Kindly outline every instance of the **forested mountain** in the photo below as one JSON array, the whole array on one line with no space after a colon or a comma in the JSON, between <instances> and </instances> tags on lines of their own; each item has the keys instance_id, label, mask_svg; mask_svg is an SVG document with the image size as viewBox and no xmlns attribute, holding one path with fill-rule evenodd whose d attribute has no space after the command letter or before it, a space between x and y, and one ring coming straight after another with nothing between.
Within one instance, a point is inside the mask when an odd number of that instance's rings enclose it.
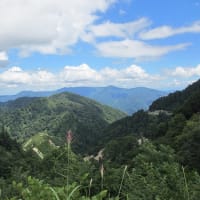
<instances>
[{"instance_id":1,"label":"forested mountain","mask_svg":"<svg viewBox=\"0 0 200 200\"><path fill-rule=\"evenodd\" d=\"M147 138L157 144L161 143L166 145L170 145L174 149L178 155L180 162L200 172L200 161L199 157L200 151L200 128L199 124L200 120L200 105L199 101L200 97L200 81L197 81L182 91L173 93L166 97L163 97L155 101L150 107L150 111L162 110L157 112L151 112L142 110L137 112L131 116L129 116L115 122L108 126L104 132L103 138L103 142L100 146L112 140L119 140L119 138L127 137L132 136L139 138ZM166 110L171 111L171 115L167 112L161 111Z\"/></svg>"},{"instance_id":2,"label":"forested mountain","mask_svg":"<svg viewBox=\"0 0 200 200\"><path fill-rule=\"evenodd\" d=\"M185 89L182 91L178 91L174 93L169 94L168 96L162 97L153 102L149 109L152 111L157 110L165 110L172 111L183 112L189 117L194 113L199 112L200 110L200 100L199 102L200 94L200 80L198 80L198 81L190 85Z\"/></svg>"},{"instance_id":3,"label":"forested mountain","mask_svg":"<svg viewBox=\"0 0 200 200\"><path fill-rule=\"evenodd\" d=\"M141 87L129 89L115 87L113 86L109 86L107 87L74 87L64 88L54 91L43 91L39 92L27 91L21 92L15 95L0 96L0 102L5 102L10 100L14 100L21 97L46 97L50 96L54 94L58 94L64 92L69 92L90 98L104 104L120 110L128 114L131 114L135 112L140 109L144 109L146 110L153 101L159 97L167 95L167 92L152 89Z\"/></svg>"},{"instance_id":4,"label":"forested mountain","mask_svg":"<svg viewBox=\"0 0 200 200\"><path fill-rule=\"evenodd\" d=\"M55 136L59 139L60 138L65 138L66 130L70 129L77 134L74 135L76 150L83 153L89 151L91 144L95 144L100 138L102 133L102 129L103 129L110 123L125 116L125 114L120 111L115 110L107 106L102 105L92 100L74 94L68 93L62 93L50 97L36 98L20 98L14 101L10 101L0 105L1 112L0 113L0 119L1 125L7 128L11 134L13 138L16 138L19 142L23 142L30 137L38 133L42 132L46 132L50 135Z\"/></svg>"},{"instance_id":5,"label":"forested mountain","mask_svg":"<svg viewBox=\"0 0 200 200\"><path fill-rule=\"evenodd\" d=\"M144 110L148 109L149 105L156 99L167 94L167 92L160 91L152 89L141 87L129 89L114 87L115 86L110 86L108 87L90 88L84 87L86 88L64 88L64 90L68 91L88 97L97 101L103 104L105 104L117 109L121 110L127 114L131 114L141 109L145 109Z\"/></svg>"},{"instance_id":6,"label":"forested mountain","mask_svg":"<svg viewBox=\"0 0 200 200\"><path fill-rule=\"evenodd\" d=\"M200 184L200 132L199 93L199 81L180 92L180 95L170 94L166 99L176 96L176 104L166 103L167 107L159 107L153 108L157 101L152 104L151 111L140 110L132 115L119 119L125 115L120 112L101 105L91 100L75 95L64 93L47 98L24 98L1 105L1 120L6 128L1 131L0 140L0 153L1 157L0 176L0 188L2 188L1 197L13 200L20 199L31 200L40 199L47 200L51 199L60 200L70 199L75 200L117 200L121 199L128 200L153 200L157 199L184 200L199 200L200 194L199 188ZM27 139L22 147L7 134L5 130L18 139ZM36 144L40 146L43 156L34 153L31 148ZM188 92L184 101L179 99L187 89ZM81 156L86 152L92 152L92 155L85 157ZM73 130L67 132L67 139L65 135L67 129ZM73 152L75 151L83 153L81 155ZM62 140L57 140L57 135ZM15 155L18 160L14 161ZM157 110L168 110L169 112ZM98 157L95 156L98 151Z\"/></svg>"}]
</instances>

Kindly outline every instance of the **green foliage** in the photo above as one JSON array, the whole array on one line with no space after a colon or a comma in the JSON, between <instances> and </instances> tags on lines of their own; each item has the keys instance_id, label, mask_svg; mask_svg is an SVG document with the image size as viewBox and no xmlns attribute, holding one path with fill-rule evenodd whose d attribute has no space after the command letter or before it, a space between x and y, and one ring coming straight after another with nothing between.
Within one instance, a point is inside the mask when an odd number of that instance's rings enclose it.
<instances>
[{"instance_id":1,"label":"green foliage","mask_svg":"<svg viewBox=\"0 0 200 200\"><path fill-rule=\"evenodd\" d=\"M74 149L76 152L87 153L91 148L91 144L95 144L101 136L101 131L110 123L125 116L125 114L119 111L113 109L107 106L104 106L96 102L80 96L67 93L60 93L62 94L55 95L48 98L24 98L18 99L14 101L6 103L1 106L2 112L0 112L0 122L10 130L10 134L20 142L24 142L32 136L41 132L46 132L50 135L55 136L59 138L64 138L66 131L71 128L74 133L74 138L76 141L74 144Z\"/></svg>"},{"instance_id":2,"label":"green foliage","mask_svg":"<svg viewBox=\"0 0 200 200\"><path fill-rule=\"evenodd\" d=\"M58 148L59 141L58 138L51 136L50 136L45 132L41 132L29 138L23 145L24 152L25 151L33 151L34 148L38 150L38 152L40 152L42 156L43 157L50 153L55 149Z\"/></svg>"},{"instance_id":3,"label":"green foliage","mask_svg":"<svg viewBox=\"0 0 200 200\"><path fill-rule=\"evenodd\" d=\"M163 105L167 108L174 110L173 114L140 111L131 116L122 119L108 125L113 120L119 117L120 113L101 106L94 102L78 96L65 93L48 98L23 99L5 104L1 107L0 117L2 124L6 124L7 130L3 129L0 134L0 194L2 199L23 199L28 200L41 199L64 199L101 200L105 199L143 200L198 200L200 195L200 177L198 173L200 169L200 124L199 103L197 99L198 95L194 90L199 89L199 81L182 92L178 92L163 100ZM104 148L103 157L98 161L93 159L86 161L73 150L85 153L95 149L98 150ZM72 143L66 145L65 133L70 127L74 133ZM15 136L20 140L27 139L22 148L15 140L11 139L9 135ZM35 146L45 155L41 160L32 150ZM100 174L100 166L104 166L104 174ZM52 147L49 140L61 147ZM178 101L184 96L185 100ZM96 147L98 139L100 144Z\"/></svg>"},{"instance_id":4,"label":"green foliage","mask_svg":"<svg viewBox=\"0 0 200 200\"><path fill-rule=\"evenodd\" d=\"M152 111L155 110L163 110L174 111L177 113L182 113L188 118L189 118L195 113L199 112L200 110L200 100L199 102L200 94L200 80L199 80L188 87L182 91L178 91L174 93L172 93L165 97L162 97L157 100L153 102L149 109Z\"/></svg>"},{"instance_id":5,"label":"green foliage","mask_svg":"<svg viewBox=\"0 0 200 200\"><path fill-rule=\"evenodd\" d=\"M182 132L176 139L178 156L179 156L180 160L183 164L195 169L196 169L200 172L200 128L200 115L194 115L191 119L187 121L187 123Z\"/></svg>"},{"instance_id":6,"label":"green foliage","mask_svg":"<svg viewBox=\"0 0 200 200\"><path fill-rule=\"evenodd\" d=\"M115 167L119 167L123 165L133 165L132 160L135 156L137 153L138 148L139 146L138 142L138 138L137 138L133 136L126 136L124 137L115 139L117 140L112 140L105 146L104 153L104 159L111 162Z\"/></svg>"},{"instance_id":7,"label":"green foliage","mask_svg":"<svg viewBox=\"0 0 200 200\"><path fill-rule=\"evenodd\" d=\"M183 114L177 114L173 117L172 117L168 123L168 129L166 131L165 137L166 143L170 145L175 148L176 147L175 138L182 133L182 129L183 130L186 123L186 119Z\"/></svg>"},{"instance_id":8,"label":"green foliage","mask_svg":"<svg viewBox=\"0 0 200 200\"><path fill-rule=\"evenodd\" d=\"M60 187L52 187L48 184L47 184L40 180L28 176L27 185L20 183L13 182L13 189L17 191L16 192L17 194L13 197L9 199L12 200L17 200L20 198L27 200L39 200L37 199L46 200L50 200L48 199L55 200L100 200L104 199L107 195L107 191L102 191L98 194L94 196L90 197L82 196L79 191L81 187L74 183L68 186Z\"/></svg>"},{"instance_id":9,"label":"green foliage","mask_svg":"<svg viewBox=\"0 0 200 200\"><path fill-rule=\"evenodd\" d=\"M127 136L148 137L146 138L154 139L161 136L165 135L166 131L167 130L162 130L162 127L167 128L168 126L168 121L171 117L165 114L166 113L161 113L157 115L152 115L147 112L141 110L130 116L126 117L113 123L106 128L102 135L101 141L99 142L100 146L104 146L105 143L107 143L115 138Z\"/></svg>"},{"instance_id":10,"label":"green foliage","mask_svg":"<svg viewBox=\"0 0 200 200\"><path fill-rule=\"evenodd\" d=\"M68 149L66 145L65 147L61 147L53 151L45 157L41 164L41 168L40 177L43 177L47 182L52 184L55 185L60 185L60 186L64 183L68 181L70 183L77 182L82 185L87 185L89 182L90 177L88 173L90 172L87 170L91 168L91 172L92 171L92 167L89 162L84 162L84 160L79 156L75 154L69 149Z\"/></svg>"},{"instance_id":11,"label":"green foliage","mask_svg":"<svg viewBox=\"0 0 200 200\"><path fill-rule=\"evenodd\" d=\"M170 200L178 200L176 199L188 200L188 194L190 200L197 200L200 195L199 184L200 186L200 176L196 173L187 173L186 176L187 186L185 183L184 175L180 165L176 161L172 150L168 147L161 145L158 149L150 143L147 143L140 148L141 152L134 158L135 166L132 171L128 176L124 189L125 193L128 193L129 198L132 200L159 200L163 199Z\"/></svg>"},{"instance_id":12,"label":"green foliage","mask_svg":"<svg viewBox=\"0 0 200 200\"><path fill-rule=\"evenodd\" d=\"M177 111L177 112L181 113L180 112L184 114L188 119L195 113L196 113L200 112L200 100L199 102L200 96L200 88L197 92L196 90L192 95L190 95L184 103L184 104L180 106L180 107Z\"/></svg>"},{"instance_id":13,"label":"green foliage","mask_svg":"<svg viewBox=\"0 0 200 200\"><path fill-rule=\"evenodd\" d=\"M21 198L28 200L39 200L37 199L48 200L50 199L55 200L62 200L60 199L67 200L75 200L79 198L79 192L78 188L76 184L73 184L68 187L52 187L48 184L47 184L40 180L30 177L28 177L28 179L27 186L21 183L19 183L13 182L13 189L16 190L17 190L18 194L16 197L11 198L11 200L13 200Z\"/></svg>"}]
</instances>

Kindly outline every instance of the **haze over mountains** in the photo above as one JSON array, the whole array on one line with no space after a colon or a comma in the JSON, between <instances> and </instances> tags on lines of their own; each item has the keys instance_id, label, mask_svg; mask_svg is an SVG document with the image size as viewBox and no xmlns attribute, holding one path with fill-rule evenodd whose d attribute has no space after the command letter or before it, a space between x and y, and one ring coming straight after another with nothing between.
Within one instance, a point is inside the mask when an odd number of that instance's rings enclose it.
<instances>
[{"instance_id":1,"label":"haze over mountains","mask_svg":"<svg viewBox=\"0 0 200 200\"><path fill-rule=\"evenodd\" d=\"M160 97L167 95L168 93L164 91L161 91L143 87L132 88L130 89L120 88L112 86L109 86L105 87L70 87L52 91L23 91L15 95L10 95L0 96L0 102L5 102L10 100L14 100L21 97L46 97L64 92L69 92L90 98L104 104L120 110L128 114L131 114L135 112L140 109L142 109L146 110L150 106L153 101Z\"/></svg>"}]
</instances>

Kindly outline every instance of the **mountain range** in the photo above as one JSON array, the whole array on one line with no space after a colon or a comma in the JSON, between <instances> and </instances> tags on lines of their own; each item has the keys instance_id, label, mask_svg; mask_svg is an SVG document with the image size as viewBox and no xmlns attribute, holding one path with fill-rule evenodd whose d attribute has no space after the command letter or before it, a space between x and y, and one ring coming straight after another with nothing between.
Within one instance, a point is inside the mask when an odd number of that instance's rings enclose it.
<instances>
[{"instance_id":1,"label":"mountain range","mask_svg":"<svg viewBox=\"0 0 200 200\"><path fill-rule=\"evenodd\" d=\"M122 188L121 199L126 199L126 195L134 200L158 199L185 199L198 200L200 195L199 187L200 179L200 128L199 124L200 114L200 79L182 91L173 93L165 97L160 98L152 103L148 111L140 110L128 117L120 111L98 103L85 97L65 92L48 97L24 97L0 104L0 149L0 175L1 199L21 199L22 195L26 199L66 199L68 193L66 189L66 182L73 193L80 185L80 191L74 193L72 199L114 199L119 193L119 188ZM70 144L66 140L66 131L71 129L73 138ZM92 191L92 197L87 198L88 191ZM103 189L109 190L108 196ZM97 160L97 156L102 159Z\"/></svg>"},{"instance_id":2,"label":"mountain range","mask_svg":"<svg viewBox=\"0 0 200 200\"><path fill-rule=\"evenodd\" d=\"M0 96L0 102L4 102L17 99L17 98L24 97L46 97L64 92L69 92L90 98L99 102L102 104L104 104L120 110L130 115L137 111L138 110L142 109L147 110L149 106L155 100L160 97L164 96L168 94L168 92L161 91L143 87L132 88L130 89L120 88L112 86L107 86L109 87L72 87L64 88L52 91L23 91L15 95L8 95Z\"/></svg>"}]
</instances>

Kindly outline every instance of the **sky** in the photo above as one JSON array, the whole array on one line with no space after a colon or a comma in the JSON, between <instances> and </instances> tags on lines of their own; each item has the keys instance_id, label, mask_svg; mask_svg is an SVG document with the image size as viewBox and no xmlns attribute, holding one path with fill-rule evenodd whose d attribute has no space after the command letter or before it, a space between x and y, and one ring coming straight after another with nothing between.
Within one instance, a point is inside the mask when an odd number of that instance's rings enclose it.
<instances>
[{"instance_id":1,"label":"sky","mask_svg":"<svg viewBox=\"0 0 200 200\"><path fill-rule=\"evenodd\" d=\"M64 87L89 86L106 86L111 85L124 88L145 87L153 88L161 90L179 90L199 79L200 75L200 0L170 0L164 1L152 0L43 0L0 0L0 95L13 94L25 90L52 90Z\"/></svg>"}]
</instances>

